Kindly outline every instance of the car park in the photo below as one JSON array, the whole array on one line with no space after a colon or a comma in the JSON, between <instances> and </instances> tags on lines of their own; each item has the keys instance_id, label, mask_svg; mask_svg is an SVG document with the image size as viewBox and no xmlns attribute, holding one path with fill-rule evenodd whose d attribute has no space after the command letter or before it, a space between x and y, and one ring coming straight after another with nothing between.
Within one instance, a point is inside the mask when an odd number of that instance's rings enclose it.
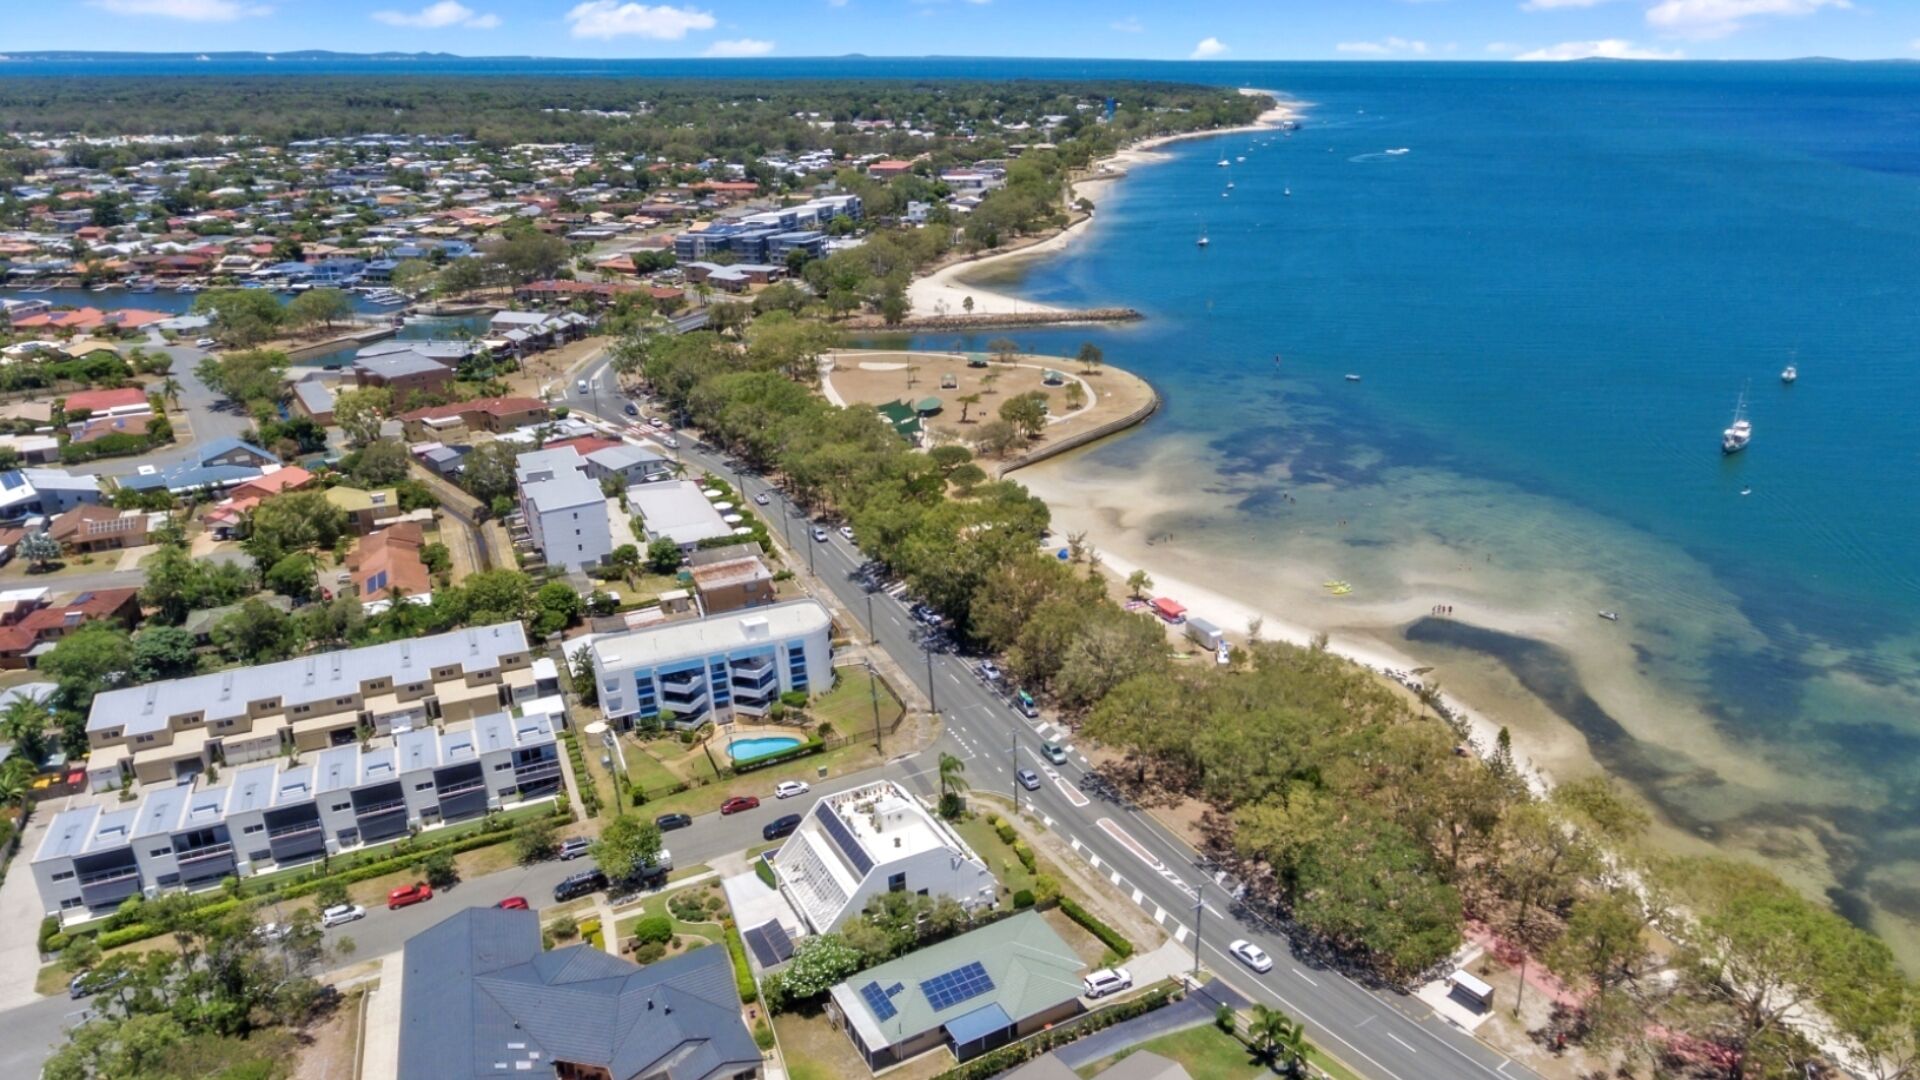
<instances>
[{"instance_id":1,"label":"car park","mask_svg":"<svg viewBox=\"0 0 1920 1080\"><path fill-rule=\"evenodd\" d=\"M340 904L325 909L321 914L320 921L323 928L332 928L364 918L366 913L363 907L353 904Z\"/></svg>"},{"instance_id":2,"label":"car park","mask_svg":"<svg viewBox=\"0 0 1920 1080\"><path fill-rule=\"evenodd\" d=\"M608 886L608 879L605 873L596 868L572 874L554 886L553 895L555 902L563 902L585 896Z\"/></svg>"},{"instance_id":3,"label":"car park","mask_svg":"<svg viewBox=\"0 0 1920 1080\"><path fill-rule=\"evenodd\" d=\"M814 526L811 531L812 539L816 542L826 542L828 539L828 533L824 526Z\"/></svg>"},{"instance_id":4,"label":"car park","mask_svg":"<svg viewBox=\"0 0 1920 1080\"><path fill-rule=\"evenodd\" d=\"M1232 942L1229 946L1229 951L1244 964L1255 972L1263 973L1271 970L1274 964L1271 956L1258 946L1243 938Z\"/></svg>"},{"instance_id":5,"label":"car park","mask_svg":"<svg viewBox=\"0 0 1920 1080\"><path fill-rule=\"evenodd\" d=\"M1043 743L1041 753L1048 761L1055 765L1064 765L1067 761L1067 753L1065 747L1054 743Z\"/></svg>"},{"instance_id":6,"label":"car park","mask_svg":"<svg viewBox=\"0 0 1920 1080\"><path fill-rule=\"evenodd\" d=\"M1016 777L1021 786L1029 791L1038 790L1041 785L1040 777L1032 769L1021 768L1016 772Z\"/></svg>"},{"instance_id":7,"label":"car park","mask_svg":"<svg viewBox=\"0 0 1920 1080\"><path fill-rule=\"evenodd\" d=\"M582 837L568 838L562 843L558 852L558 858L564 861L574 859L589 854L591 841L586 838Z\"/></svg>"},{"instance_id":8,"label":"car park","mask_svg":"<svg viewBox=\"0 0 1920 1080\"><path fill-rule=\"evenodd\" d=\"M1124 991L1133 985L1133 980L1126 968L1099 969L1084 977L1083 982L1086 998L1099 998Z\"/></svg>"},{"instance_id":9,"label":"car park","mask_svg":"<svg viewBox=\"0 0 1920 1080\"><path fill-rule=\"evenodd\" d=\"M722 803L720 810L721 815L729 815L756 808L761 804L758 798L753 796L735 796L729 798Z\"/></svg>"},{"instance_id":10,"label":"car park","mask_svg":"<svg viewBox=\"0 0 1920 1080\"><path fill-rule=\"evenodd\" d=\"M387 906L390 911L428 901L434 896L431 886L423 882L418 882L411 885L401 886L390 891L387 898Z\"/></svg>"},{"instance_id":11,"label":"car park","mask_svg":"<svg viewBox=\"0 0 1920 1080\"><path fill-rule=\"evenodd\" d=\"M810 789L806 782L797 780L787 780L779 783L776 787L774 793L776 798L783 799L800 795L807 793Z\"/></svg>"},{"instance_id":12,"label":"car park","mask_svg":"<svg viewBox=\"0 0 1920 1080\"><path fill-rule=\"evenodd\" d=\"M692 816L684 813L670 813L658 816L655 820L656 827L662 831L669 831L690 826L693 821Z\"/></svg>"},{"instance_id":13,"label":"car park","mask_svg":"<svg viewBox=\"0 0 1920 1080\"><path fill-rule=\"evenodd\" d=\"M529 910L529 902L522 896L512 896L499 901L494 907L505 910Z\"/></svg>"},{"instance_id":14,"label":"car park","mask_svg":"<svg viewBox=\"0 0 1920 1080\"><path fill-rule=\"evenodd\" d=\"M795 831L803 820L800 814L789 814L776 819L768 823L763 829L763 839L770 841L786 837Z\"/></svg>"}]
</instances>

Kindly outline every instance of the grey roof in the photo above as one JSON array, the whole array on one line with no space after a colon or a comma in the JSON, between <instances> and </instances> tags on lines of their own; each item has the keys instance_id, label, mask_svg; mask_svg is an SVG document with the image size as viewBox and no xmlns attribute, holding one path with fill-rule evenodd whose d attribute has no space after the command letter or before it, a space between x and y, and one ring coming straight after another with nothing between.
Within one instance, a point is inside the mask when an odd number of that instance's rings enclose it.
<instances>
[{"instance_id":1,"label":"grey roof","mask_svg":"<svg viewBox=\"0 0 1920 1080\"><path fill-rule=\"evenodd\" d=\"M606 499L599 483L576 471L556 473L552 478L524 484L523 493L526 502L533 511L542 513L588 506L603 507Z\"/></svg>"},{"instance_id":2,"label":"grey roof","mask_svg":"<svg viewBox=\"0 0 1920 1080\"><path fill-rule=\"evenodd\" d=\"M1143 1050L1133 1053L1099 1074L1100 1080L1192 1080L1191 1074L1179 1063L1152 1052Z\"/></svg>"},{"instance_id":3,"label":"grey roof","mask_svg":"<svg viewBox=\"0 0 1920 1080\"><path fill-rule=\"evenodd\" d=\"M528 1072L551 1076L557 1061L605 1068L615 1080L660 1076L680 1080L732 1075L759 1067L761 1055L742 1022L729 959L722 947L710 946L641 968L585 944L543 953L537 912L471 907L414 936L405 944L399 1075L463 1080Z\"/></svg>"},{"instance_id":4,"label":"grey roof","mask_svg":"<svg viewBox=\"0 0 1920 1080\"><path fill-rule=\"evenodd\" d=\"M661 455L631 444L623 443L617 446L604 448L587 455L586 460L612 472L620 472L638 465L666 461Z\"/></svg>"},{"instance_id":5,"label":"grey roof","mask_svg":"<svg viewBox=\"0 0 1920 1080\"><path fill-rule=\"evenodd\" d=\"M451 365L436 358L409 351L355 359L353 367L356 371L387 379L401 378L409 375L445 373L451 371Z\"/></svg>"},{"instance_id":6,"label":"grey roof","mask_svg":"<svg viewBox=\"0 0 1920 1080\"><path fill-rule=\"evenodd\" d=\"M642 518L649 539L667 537L684 547L707 539L731 535L732 529L713 508L711 501L701 494L700 485L690 479L675 482L655 483L631 487L628 491L629 507Z\"/></svg>"},{"instance_id":7,"label":"grey roof","mask_svg":"<svg viewBox=\"0 0 1920 1080\"><path fill-rule=\"evenodd\" d=\"M516 456L515 475L516 481L522 484L561 475L570 472L581 472L586 462L572 446L559 448L529 450Z\"/></svg>"},{"instance_id":8,"label":"grey roof","mask_svg":"<svg viewBox=\"0 0 1920 1080\"><path fill-rule=\"evenodd\" d=\"M518 620L424 637L336 651L247 668L204 674L96 694L89 715L88 732L124 725L126 736L165 729L170 716L204 710L207 720L244 715L250 701L281 697L284 706L308 703L356 692L363 681L390 676L397 683L426 680L434 668L457 664L467 672L495 667L503 655L526 652L528 645L522 624Z\"/></svg>"},{"instance_id":9,"label":"grey roof","mask_svg":"<svg viewBox=\"0 0 1920 1080\"><path fill-rule=\"evenodd\" d=\"M330 387L320 381L311 379L293 383L292 394L312 413L325 413L333 410L336 396Z\"/></svg>"},{"instance_id":10,"label":"grey roof","mask_svg":"<svg viewBox=\"0 0 1920 1080\"><path fill-rule=\"evenodd\" d=\"M355 360L364 360L377 357L398 354L412 354L446 362L440 366L448 366L472 354L476 347L473 343L461 341L403 340L390 340L366 346L357 351Z\"/></svg>"}]
</instances>

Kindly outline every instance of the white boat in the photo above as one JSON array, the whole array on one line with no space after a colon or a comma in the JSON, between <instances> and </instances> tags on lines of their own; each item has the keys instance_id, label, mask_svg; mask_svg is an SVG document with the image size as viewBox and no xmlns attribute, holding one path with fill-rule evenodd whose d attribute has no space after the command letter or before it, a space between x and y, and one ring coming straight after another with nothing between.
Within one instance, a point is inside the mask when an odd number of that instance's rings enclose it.
<instances>
[{"instance_id":1,"label":"white boat","mask_svg":"<svg viewBox=\"0 0 1920 1080\"><path fill-rule=\"evenodd\" d=\"M1349 373L1344 376L1345 380L1351 382L1360 382L1362 378L1359 374Z\"/></svg>"},{"instance_id":2,"label":"white boat","mask_svg":"<svg viewBox=\"0 0 1920 1080\"><path fill-rule=\"evenodd\" d=\"M1724 454L1732 454L1744 450L1750 443L1752 436L1752 425L1745 415L1746 403L1746 395L1744 390L1737 402L1733 423L1722 432L1722 449Z\"/></svg>"},{"instance_id":3,"label":"white boat","mask_svg":"<svg viewBox=\"0 0 1920 1080\"><path fill-rule=\"evenodd\" d=\"M1210 242L1204 224L1199 235L1196 242L1197 246L1204 248L1208 246Z\"/></svg>"},{"instance_id":4,"label":"white boat","mask_svg":"<svg viewBox=\"0 0 1920 1080\"><path fill-rule=\"evenodd\" d=\"M1597 613L1599 618L1613 622L1617 622L1619 618L1618 613L1611 611L1604 610Z\"/></svg>"},{"instance_id":5,"label":"white boat","mask_svg":"<svg viewBox=\"0 0 1920 1080\"><path fill-rule=\"evenodd\" d=\"M1291 197L1291 192L1290 187L1285 187L1287 188L1283 188L1283 197Z\"/></svg>"},{"instance_id":6,"label":"white boat","mask_svg":"<svg viewBox=\"0 0 1920 1080\"><path fill-rule=\"evenodd\" d=\"M1242 156L1236 156L1235 161L1238 163L1244 163L1246 157Z\"/></svg>"},{"instance_id":7,"label":"white boat","mask_svg":"<svg viewBox=\"0 0 1920 1080\"><path fill-rule=\"evenodd\" d=\"M1226 158L1222 158L1217 162L1217 166L1220 167L1225 168L1230 166L1230 162Z\"/></svg>"},{"instance_id":8,"label":"white boat","mask_svg":"<svg viewBox=\"0 0 1920 1080\"><path fill-rule=\"evenodd\" d=\"M1395 156L1405 155L1410 153L1410 148L1401 147L1403 148L1392 148L1385 151L1388 155Z\"/></svg>"},{"instance_id":9,"label":"white boat","mask_svg":"<svg viewBox=\"0 0 1920 1080\"><path fill-rule=\"evenodd\" d=\"M1798 380L1797 366L1793 364L1788 364L1779 376L1783 384L1790 385Z\"/></svg>"}]
</instances>

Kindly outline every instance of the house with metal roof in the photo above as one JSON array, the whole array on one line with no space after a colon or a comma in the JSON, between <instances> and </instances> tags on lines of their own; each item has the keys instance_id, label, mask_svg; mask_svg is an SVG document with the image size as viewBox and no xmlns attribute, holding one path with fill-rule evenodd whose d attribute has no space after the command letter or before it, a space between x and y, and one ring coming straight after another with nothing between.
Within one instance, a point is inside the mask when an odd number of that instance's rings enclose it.
<instances>
[{"instance_id":1,"label":"house with metal roof","mask_svg":"<svg viewBox=\"0 0 1920 1080\"><path fill-rule=\"evenodd\" d=\"M830 989L830 1008L871 1069L876 1071L944 1047L962 1062L1082 1012L1080 974L1085 965L1038 912L1026 911L871 968Z\"/></svg>"},{"instance_id":2,"label":"house with metal roof","mask_svg":"<svg viewBox=\"0 0 1920 1080\"><path fill-rule=\"evenodd\" d=\"M279 458L270 452L236 437L222 437L195 444L171 464L151 472L120 477L120 487L142 491L163 489L177 493L206 489L224 489L254 479L279 466Z\"/></svg>"},{"instance_id":3,"label":"house with metal roof","mask_svg":"<svg viewBox=\"0 0 1920 1080\"><path fill-rule=\"evenodd\" d=\"M744 1080L761 1076L762 1055L741 1018L741 1007L726 949L712 945L642 967L586 944L544 952L538 912L475 907L460 912L409 939L403 950L398 1076L454 1080L522 1076L575 1080Z\"/></svg>"}]
</instances>

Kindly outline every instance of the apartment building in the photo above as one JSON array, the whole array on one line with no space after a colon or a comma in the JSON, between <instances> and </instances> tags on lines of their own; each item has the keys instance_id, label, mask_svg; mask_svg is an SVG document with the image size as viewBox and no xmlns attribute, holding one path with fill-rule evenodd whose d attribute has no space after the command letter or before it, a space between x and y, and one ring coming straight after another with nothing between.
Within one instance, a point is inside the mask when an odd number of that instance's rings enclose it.
<instances>
[{"instance_id":1,"label":"apartment building","mask_svg":"<svg viewBox=\"0 0 1920 1080\"><path fill-rule=\"evenodd\" d=\"M541 553L548 566L575 569L600 565L613 552L613 542L607 499L599 482L588 477L586 460L571 449L541 450L521 454L516 469L522 515L531 542Z\"/></svg>"},{"instance_id":2,"label":"apartment building","mask_svg":"<svg viewBox=\"0 0 1920 1080\"><path fill-rule=\"evenodd\" d=\"M820 798L771 861L778 887L810 931L826 934L865 909L870 899L883 893L906 891L953 898L969 909L994 906L996 881L986 864L955 831L893 781L885 780Z\"/></svg>"},{"instance_id":3,"label":"apartment building","mask_svg":"<svg viewBox=\"0 0 1920 1080\"><path fill-rule=\"evenodd\" d=\"M109 913L130 895L153 896L174 888L213 887L225 876L245 876L308 861L553 795L563 786L555 730L563 722L561 700L555 696L514 712L493 711L459 723L408 728L365 748L353 741L314 752L232 768L219 785L154 785L134 803L102 802L65 811L55 817L31 863L46 913L77 922Z\"/></svg>"},{"instance_id":4,"label":"apartment building","mask_svg":"<svg viewBox=\"0 0 1920 1080\"><path fill-rule=\"evenodd\" d=\"M832 682L831 615L818 601L802 600L691 621L667 624L598 638L590 647L604 715L624 728L671 712L675 726L690 727L717 716L762 715L788 690L825 691Z\"/></svg>"},{"instance_id":5,"label":"apartment building","mask_svg":"<svg viewBox=\"0 0 1920 1080\"><path fill-rule=\"evenodd\" d=\"M88 718L90 788L96 792L133 783L170 784L202 773L209 764L241 765L289 751L310 752L355 742L363 723L380 736L438 721L463 722L533 698L538 693L523 624L513 621L414 639L324 653L254 667L210 673L105 692L95 696Z\"/></svg>"}]
</instances>

